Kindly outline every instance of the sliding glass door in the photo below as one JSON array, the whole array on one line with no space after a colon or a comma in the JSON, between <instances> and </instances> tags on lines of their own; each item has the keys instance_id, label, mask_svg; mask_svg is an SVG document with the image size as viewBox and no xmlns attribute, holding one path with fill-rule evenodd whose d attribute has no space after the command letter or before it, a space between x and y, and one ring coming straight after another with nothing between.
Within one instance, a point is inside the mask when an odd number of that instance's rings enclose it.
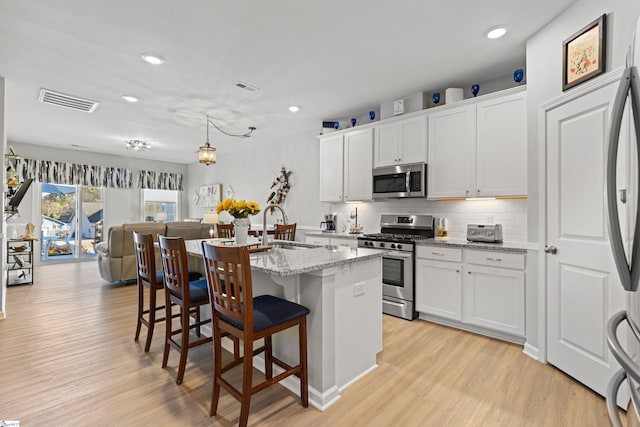
<instances>
[{"instance_id":1,"label":"sliding glass door","mask_svg":"<svg viewBox=\"0 0 640 427\"><path fill-rule=\"evenodd\" d=\"M96 257L95 245L102 240L103 204L103 188L95 187L42 183L40 195L41 205L41 218L42 242L41 260L45 261Z\"/></svg>"}]
</instances>

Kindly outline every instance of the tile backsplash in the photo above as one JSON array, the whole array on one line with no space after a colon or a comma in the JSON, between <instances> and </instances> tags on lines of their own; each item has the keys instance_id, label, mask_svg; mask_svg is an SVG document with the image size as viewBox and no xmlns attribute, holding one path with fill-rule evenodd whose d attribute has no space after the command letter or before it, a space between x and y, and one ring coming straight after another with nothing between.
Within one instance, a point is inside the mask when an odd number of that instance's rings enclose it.
<instances>
[{"instance_id":1,"label":"tile backsplash","mask_svg":"<svg viewBox=\"0 0 640 427\"><path fill-rule=\"evenodd\" d=\"M447 217L449 237L466 239L466 228L468 223L486 223L502 224L504 241L511 242L526 243L527 227L526 221L527 211L525 199L507 200L478 200L426 201L422 199L396 199L379 202L369 202L324 204L327 208L326 212L339 213L338 231L348 230L350 225L355 221L349 217L358 207L358 224L364 226L364 233L374 233L380 231L380 215L385 214L430 214L436 217Z\"/></svg>"}]
</instances>

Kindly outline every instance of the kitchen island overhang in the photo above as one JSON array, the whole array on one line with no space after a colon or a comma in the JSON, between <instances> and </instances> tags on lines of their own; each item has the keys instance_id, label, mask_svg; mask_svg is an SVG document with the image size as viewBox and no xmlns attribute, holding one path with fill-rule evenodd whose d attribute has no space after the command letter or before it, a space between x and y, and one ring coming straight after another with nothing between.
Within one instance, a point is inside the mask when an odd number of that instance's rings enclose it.
<instances>
[{"instance_id":1,"label":"kitchen island overhang","mask_svg":"<svg viewBox=\"0 0 640 427\"><path fill-rule=\"evenodd\" d=\"M300 249L285 249L277 247L250 255L254 296L268 294L279 296L306 306L310 309L307 326L309 383L309 403L323 411L340 398L340 392L366 374L377 367L376 356L382 349L382 255L386 252L376 249L329 246L320 247L300 244ZM297 330L278 333L273 340L275 354L287 363L294 364L298 362L298 341ZM199 269L203 270L201 250L202 240L186 241L187 250L199 263ZM294 393L299 393L299 379L293 375L280 383ZM254 366L264 372L264 355L254 356ZM220 244L219 239L206 239L212 244ZM295 242L282 242L290 245Z\"/></svg>"}]
</instances>

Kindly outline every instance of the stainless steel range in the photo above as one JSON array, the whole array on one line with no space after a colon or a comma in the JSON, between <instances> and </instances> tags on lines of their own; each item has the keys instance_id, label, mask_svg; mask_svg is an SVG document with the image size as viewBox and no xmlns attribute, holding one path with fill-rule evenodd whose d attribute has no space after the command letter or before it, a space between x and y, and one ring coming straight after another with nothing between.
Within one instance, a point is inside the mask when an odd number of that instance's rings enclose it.
<instances>
[{"instance_id":1,"label":"stainless steel range","mask_svg":"<svg viewBox=\"0 0 640 427\"><path fill-rule=\"evenodd\" d=\"M434 223L432 215L381 215L381 233L373 234L367 234L358 238L358 247L364 247L385 249L391 251L383 257L382 285L383 291L383 313L411 320L417 317L414 305L415 285L414 281L415 273L415 240L434 238Z\"/></svg>"}]
</instances>

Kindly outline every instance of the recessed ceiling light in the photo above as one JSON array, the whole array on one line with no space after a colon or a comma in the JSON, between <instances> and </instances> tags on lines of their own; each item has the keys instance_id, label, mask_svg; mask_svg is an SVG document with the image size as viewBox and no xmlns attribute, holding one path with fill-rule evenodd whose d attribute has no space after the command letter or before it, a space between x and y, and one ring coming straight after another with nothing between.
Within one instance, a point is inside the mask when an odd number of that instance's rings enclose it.
<instances>
[{"instance_id":1,"label":"recessed ceiling light","mask_svg":"<svg viewBox=\"0 0 640 427\"><path fill-rule=\"evenodd\" d=\"M295 113L299 111L301 109L297 106L293 105L289 107L288 108L288 109L290 112Z\"/></svg>"},{"instance_id":2,"label":"recessed ceiling light","mask_svg":"<svg viewBox=\"0 0 640 427\"><path fill-rule=\"evenodd\" d=\"M138 102L138 98L134 97L136 96L128 95L122 95L122 99L130 103L134 103Z\"/></svg>"},{"instance_id":3,"label":"recessed ceiling light","mask_svg":"<svg viewBox=\"0 0 640 427\"><path fill-rule=\"evenodd\" d=\"M488 29L486 33L486 37L490 39L495 39L499 38L503 36L507 33L509 27L502 25L499 26L495 26Z\"/></svg>"},{"instance_id":4,"label":"recessed ceiling light","mask_svg":"<svg viewBox=\"0 0 640 427\"><path fill-rule=\"evenodd\" d=\"M149 52L144 52L146 53L141 54L141 58L145 61L153 65L159 65L164 64L165 61L163 57L162 57L157 54Z\"/></svg>"}]
</instances>

